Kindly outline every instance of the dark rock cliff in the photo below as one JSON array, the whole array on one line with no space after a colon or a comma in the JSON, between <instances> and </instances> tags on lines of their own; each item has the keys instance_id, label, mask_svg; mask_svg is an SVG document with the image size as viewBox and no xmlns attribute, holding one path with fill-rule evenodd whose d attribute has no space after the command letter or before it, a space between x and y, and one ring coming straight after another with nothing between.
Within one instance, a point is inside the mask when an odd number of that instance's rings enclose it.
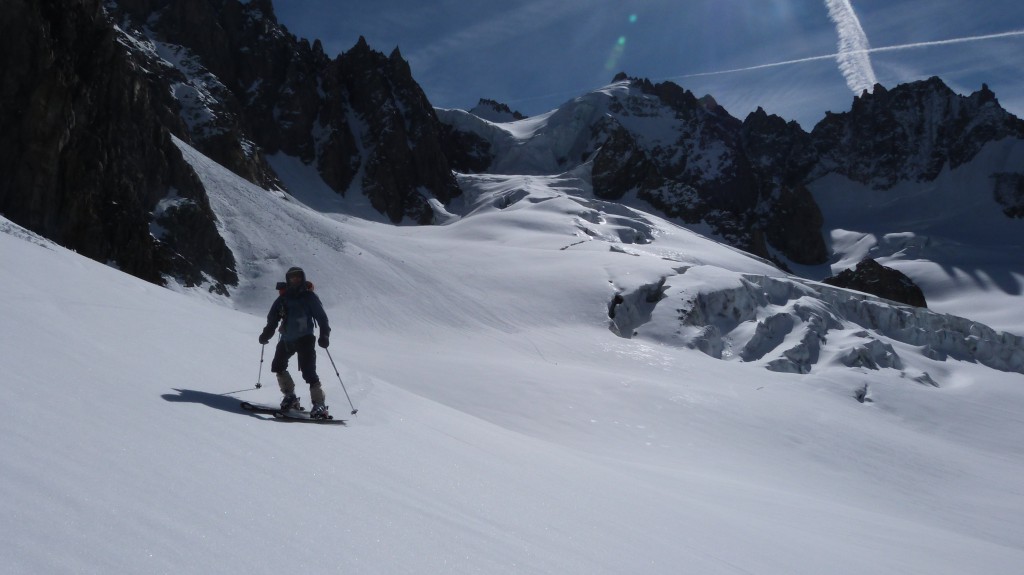
<instances>
[{"instance_id":1,"label":"dark rock cliff","mask_svg":"<svg viewBox=\"0 0 1024 575\"><path fill-rule=\"evenodd\" d=\"M199 181L172 141L166 123L173 123L173 113L161 104L160 87L126 55L98 0L65 1L4 0L0 34L0 66L5 72L0 79L0 211L11 220L94 259L109 262L138 277L162 284L164 274L174 275L190 286L204 282L204 274L213 279L214 290L236 282L233 258L216 231L214 219Z\"/></svg>"},{"instance_id":2,"label":"dark rock cliff","mask_svg":"<svg viewBox=\"0 0 1024 575\"><path fill-rule=\"evenodd\" d=\"M202 152L256 184L284 187L263 157L281 152L315 167L327 184L341 194L364 193L376 209L396 223L407 217L419 223L432 223L433 215L426 198L435 197L444 204L460 194L444 150L444 130L425 95L413 78L409 66L396 48L389 57L371 49L362 37L352 49L330 60L319 43L296 38L277 22L270 0L242 3L237 0L118 0L114 5L128 30L142 42L158 43L168 76L178 76L172 82L192 143ZM146 22L146 29L138 27L135 22Z\"/></svg>"},{"instance_id":3,"label":"dark rock cliff","mask_svg":"<svg viewBox=\"0 0 1024 575\"><path fill-rule=\"evenodd\" d=\"M389 57L371 50L362 39L352 50L331 60L319 43L298 39L277 23L270 0L202 0L3 0L0 38L0 170L0 212L11 220L95 259L115 264L128 273L159 283L171 275L186 285L208 284L219 292L237 282L233 257L220 236L203 187L171 138L175 136L239 175L265 188L286 188L267 159L278 153L296 157L316 169L328 185L340 193L363 193L390 221L432 222L431 197L446 203L460 193L446 155L444 129L397 48Z\"/></svg>"}]
</instances>

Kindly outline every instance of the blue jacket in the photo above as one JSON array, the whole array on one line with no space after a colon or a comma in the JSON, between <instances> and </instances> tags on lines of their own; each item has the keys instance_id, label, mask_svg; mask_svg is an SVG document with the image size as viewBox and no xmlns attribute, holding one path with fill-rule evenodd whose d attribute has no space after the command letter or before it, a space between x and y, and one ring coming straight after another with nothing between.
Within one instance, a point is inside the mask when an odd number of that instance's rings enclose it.
<instances>
[{"instance_id":1,"label":"blue jacket","mask_svg":"<svg viewBox=\"0 0 1024 575\"><path fill-rule=\"evenodd\" d=\"M282 290L279 296L272 305L267 317L267 326L272 330L281 322L280 332L282 341L293 341L305 336L313 335L315 326L319 325L321 337L329 336L330 330L328 318L318 297L312 290L312 285L307 282L297 287L289 287Z\"/></svg>"}]
</instances>

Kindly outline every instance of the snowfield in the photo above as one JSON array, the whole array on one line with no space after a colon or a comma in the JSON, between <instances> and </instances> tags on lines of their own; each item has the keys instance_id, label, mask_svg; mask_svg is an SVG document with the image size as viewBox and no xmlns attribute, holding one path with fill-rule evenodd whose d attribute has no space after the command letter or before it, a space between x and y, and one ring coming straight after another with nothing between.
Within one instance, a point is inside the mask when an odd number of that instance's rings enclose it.
<instances>
[{"instance_id":1,"label":"snowfield","mask_svg":"<svg viewBox=\"0 0 1024 575\"><path fill-rule=\"evenodd\" d=\"M970 300L990 295L1020 308L1020 293L981 279L944 298L941 312L916 310L784 274L769 264L634 208L594 200L576 176L460 176L466 196L446 208L447 226L391 226L352 216L366 207L331 195L299 162L272 159L294 195L255 188L179 142L202 179L243 278L228 301L201 288L159 288L92 262L0 219L2 363L12 408L0 422L0 555L5 573L311 573L778 574L1020 574L1024 559L1024 326L1019 319L992 327L970 320ZM238 402L277 403L280 395L257 340L285 269L303 266L331 316L334 368L320 349L318 369L334 416L350 419L346 427L282 422L241 411ZM1021 272L1002 260L1006 278Z\"/></svg>"}]
</instances>

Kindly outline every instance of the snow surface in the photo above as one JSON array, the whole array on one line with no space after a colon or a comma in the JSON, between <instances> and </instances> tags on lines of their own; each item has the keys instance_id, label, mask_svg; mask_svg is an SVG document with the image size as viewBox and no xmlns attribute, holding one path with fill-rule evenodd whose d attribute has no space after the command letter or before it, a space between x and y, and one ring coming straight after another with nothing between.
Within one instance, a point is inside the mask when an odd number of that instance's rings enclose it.
<instances>
[{"instance_id":1,"label":"snow surface","mask_svg":"<svg viewBox=\"0 0 1024 575\"><path fill-rule=\"evenodd\" d=\"M589 198L573 175L460 176L466 197L451 206L448 226L395 228L346 213L352 198L339 201L287 157L273 160L295 195L258 189L178 142L187 160L198 170L243 279L228 302L201 289L158 288L76 255L0 218L0 304L7 328L0 335L3 372L16 405L0 421L0 556L8 573L376 573L1019 574L1024 563L1024 379L1020 372L1022 320L994 331L974 322L894 305L784 275L771 265L643 212ZM238 401L276 403L280 398L256 340L285 268L303 266L331 316L333 368L322 350L318 367L334 415L351 419L347 427L284 423L240 411ZM998 291L993 283L975 282L973 294ZM359 412L352 417L339 377ZM808 371L787 373L785 360Z\"/></svg>"}]
</instances>

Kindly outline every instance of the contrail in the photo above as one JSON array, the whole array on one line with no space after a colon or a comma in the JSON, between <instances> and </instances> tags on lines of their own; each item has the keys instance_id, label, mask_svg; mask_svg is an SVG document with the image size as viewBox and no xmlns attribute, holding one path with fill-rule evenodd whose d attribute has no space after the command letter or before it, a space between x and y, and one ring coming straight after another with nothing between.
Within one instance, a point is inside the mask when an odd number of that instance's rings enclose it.
<instances>
[{"instance_id":1,"label":"contrail","mask_svg":"<svg viewBox=\"0 0 1024 575\"><path fill-rule=\"evenodd\" d=\"M920 42L873 48L867 48L852 52L853 54L860 53L868 54L880 52L887 52L982 41L987 40L1012 37L1024 36L1024 29L1008 32L933 41ZM664 79L676 79L726 74L778 67L809 62L834 59L840 56L840 53L830 54L764 64L748 67L708 72L695 73L668 77Z\"/></svg>"},{"instance_id":2,"label":"contrail","mask_svg":"<svg viewBox=\"0 0 1024 575\"><path fill-rule=\"evenodd\" d=\"M866 54L899 51L989 40L1024 36L1024 29L1013 31L933 41L927 41L864 49L860 51ZM655 80L672 80L737 73L825 60L833 60L839 57L838 53L807 57L740 68L686 74L650 79ZM546 98L577 95L590 89L592 87L581 87L575 90L569 90L509 100L505 101L509 104L546 99Z\"/></svg>"},{"instance_id":3,"label":"contrail","mask_svg":"<svg viewBox=\"0 0 1024 575\"><path fill-rule=\"evenodd\" d=\"M835 23L839 38L838 43L838 53L836 57L841 72L846 80L848 86L856 95L865 90L871 90L877 82L875 74L871 65L869 53L870 47L865 33L855 13L849 0L826 0L830 19Z\"/></svg>"}]
</instances>

